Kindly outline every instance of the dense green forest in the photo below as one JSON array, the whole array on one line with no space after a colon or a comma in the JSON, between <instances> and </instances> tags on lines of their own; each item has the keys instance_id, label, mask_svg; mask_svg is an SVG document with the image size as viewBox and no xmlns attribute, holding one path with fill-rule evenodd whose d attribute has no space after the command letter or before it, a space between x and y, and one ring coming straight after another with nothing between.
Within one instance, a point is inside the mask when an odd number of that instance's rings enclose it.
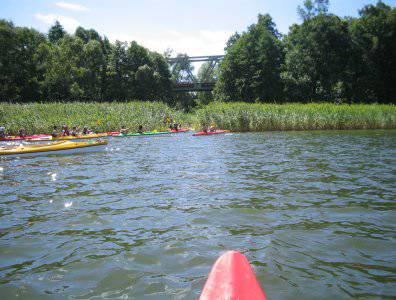
<instances>
[{"instance_id":1,"label":"dense green forest","mask_svg":"<svg viewBox=\"0 0 396 300\"><path fill-rule=\"evenodd\" d=\"M68 34L58 22L45 34L30 28L16 26L10 21L0 19L0 101L6 102L99 101L118 101L139 100L159 101L183 107L192 107L198 104L207 104L214 100L229 102L322 102L345 103L396 103L396 9L381 2L363 7L356 18L341 18L328 12L329 0L306 0L297 10L303 23L291 25L288 35L282 35L269 15L259 15L257 22L248 27L246 31L232 35L225 46L225 58L215 74L218 79L213 93L184 94L172 94L171 85L177 74L172 74L165 55L150 51L134 42L126 43L118 41L114 44L94 30L78 27L74 34Z\"/></svg>"}]
</instances>

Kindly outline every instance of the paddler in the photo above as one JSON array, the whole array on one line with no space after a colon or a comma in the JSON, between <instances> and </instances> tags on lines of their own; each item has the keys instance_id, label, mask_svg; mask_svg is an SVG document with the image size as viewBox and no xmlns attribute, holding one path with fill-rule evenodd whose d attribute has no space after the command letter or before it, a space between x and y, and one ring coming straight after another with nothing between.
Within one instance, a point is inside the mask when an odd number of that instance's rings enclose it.
<instances>
[{"instance_id":1,"label":"paddler","mask_svg":"<svg viewBox=\"0 0 396 300\"><path fill-rule=\"evenodd\" d=\"M141 125L139 125L138 129L138 133L142 134L143 132L143 126Z\"/></svg>"},{"instance_id":2,"label":"paddler","mask_svg":"<svg viewBox=\"0 0 396 300\"><path fill-rule=\"evenodd\" d=\"M215 132L216 131L216 127L217 127L215 123L213 122L212 121L209 131L211 132Z\"/></svg>"},{"instance_id":3,"label":"paddler","mask_svg":"<svg viewBox=\"0 0 396 300\"><path fill-rule=\"evenodd\" d=\"M51 135L53 138L57 138L58 136L59 135L57 126L53 126L53 130L51 134Z\"/></svg>"},{"instance_id":4,"label":"paddler","mask_svg":"<svg viewBox=\"0 0 396 300\"><path fill-rule=\"evenodd\" d=\"M121 134L128 134L128 128L127 130L125 126L121 126L120 133Z\"/></svg>"},{"instance_id":5,"label":"paddler","mask_svg":"<svg viewBox=\"0 0 396 300\"><path fill-rule=\"evenodd\" d=\"M77 128L75 125L70 132L70 135L73 136L77 136L78 134Z\"/></svg>"},{"instance_id":6,"label":"paddler","mask_svg":"<svg viewBox=\"0 0 396 300\"><path fill-rule=\"evenodd\" d=\"M61 135L64 136L70 136L70 132L68 127L67 125L63 125L62 127L62 131Z\"/></svg>"},{"instance_id":7,"label":"paddler","mask_svg":"<svg viewBox=\"0 0 396 300\"><path fill-rule=\"evenodd\" d=\"M24 128L22 128L18 130L18 136L22 138L24 138L26 136L26 132Z\"/></svg>"},{"instance_id":8,"label":"paddler","mask_svg":"<svg viewBox=\"0 0 396 300\"><path fill-rule=\"evenodd\" d=\"M5 138L6 137L5 128L6 127L0 127L0 138Z\"/></svg>"},{"instance_id":9,"label":"paddler","mask_svg":"<svg viewBox=\"0 0 396 300\"><path fill-rule=\"evenodd\" d=\"M202 131L206 133L208 132L208 128L206 124L204 124L202 128Z\"/></svg>"},{"instance_id":10,"label":"paddler","mask_svg":"<svg viewBox=\"0 0 396 300\"><path fill-rule=\"evenodd\" d=\"M83 128L82 135L88 135L94 133L92 131L88 129L88 126L84 126Z\"/></svg>"}]
</instances>

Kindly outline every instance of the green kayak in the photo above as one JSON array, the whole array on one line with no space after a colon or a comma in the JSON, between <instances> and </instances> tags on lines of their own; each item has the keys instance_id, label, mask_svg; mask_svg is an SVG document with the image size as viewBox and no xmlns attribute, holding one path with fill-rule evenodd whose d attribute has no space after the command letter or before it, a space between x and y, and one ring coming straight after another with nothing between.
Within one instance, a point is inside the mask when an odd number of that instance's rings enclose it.
<instances>
[{"instance_id":1,"label":"green kayak","mask_svg":"<svg viewBox=\"0 0 396 300\"><path fill-rule=\"evenodd\" d=\"M148 136L157 135L170 134L170 132L159 132L154 131L150 132L136 133L120 134L112 135L114 137L120 137L137 136Z\"/></svg>"}]
</instances>

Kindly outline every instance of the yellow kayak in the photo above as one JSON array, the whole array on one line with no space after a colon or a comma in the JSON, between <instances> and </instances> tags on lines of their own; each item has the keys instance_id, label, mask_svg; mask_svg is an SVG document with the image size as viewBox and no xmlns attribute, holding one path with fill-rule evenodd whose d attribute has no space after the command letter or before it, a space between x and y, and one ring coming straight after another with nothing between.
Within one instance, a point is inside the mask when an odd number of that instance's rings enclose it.
<instances>
[{"instance_id":1,"label":"yellow kayak","mask_svg":"<svg viewBox=\"0 0 396 300\"><path fill-rule=\"evenodd\" d=\"M108 137L108 134L106 133L100 133L96 134L81 135L75 136L60 136L55 138L51 136L45 137L43 138L31 139L28 141L52 141L71 140L86 139L90 139L99 138Z\"/></svg>"},{"instance_id":2,"label":"yellow kayak","mask_svg":"<svg viewBox=\"0 0 396 300\"><path fill-rule=\"evenodd\" d=\"M7 155L36 154L45 154L49 152L64 153L69 153L79 152L79 150L87 150L85 149L94 150L98 150L99 146L107 145L108 141L91 141L83 142L61 141L51 143L47 144L36 144L12 146L6 146L0 147L0 156Z\"/></svg>"}]
</instances>

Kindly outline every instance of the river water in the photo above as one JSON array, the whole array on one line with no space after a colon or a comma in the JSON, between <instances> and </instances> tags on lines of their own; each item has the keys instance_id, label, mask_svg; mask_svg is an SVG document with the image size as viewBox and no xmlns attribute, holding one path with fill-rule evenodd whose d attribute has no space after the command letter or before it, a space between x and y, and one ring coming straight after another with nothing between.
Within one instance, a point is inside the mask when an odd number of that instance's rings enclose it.
<instances>
[{"instance_id":1,"label":"river water","mask_svg":"<svg viewBox=\"0 0 396 300\"><path fill-rule=\"evenodd\" d=\"M251 133L196 137L188 133L155 137L111 139L106 151L68 156L56 155L32 158L9 158L0 160L0 299L96 299L103 298L140 299L196 299L216 258L227 250L235 249L245 254L251 263L269 299L382 299L396 297L396 130L383 131L332 131Z\"/></svg>"}]
</instances>

